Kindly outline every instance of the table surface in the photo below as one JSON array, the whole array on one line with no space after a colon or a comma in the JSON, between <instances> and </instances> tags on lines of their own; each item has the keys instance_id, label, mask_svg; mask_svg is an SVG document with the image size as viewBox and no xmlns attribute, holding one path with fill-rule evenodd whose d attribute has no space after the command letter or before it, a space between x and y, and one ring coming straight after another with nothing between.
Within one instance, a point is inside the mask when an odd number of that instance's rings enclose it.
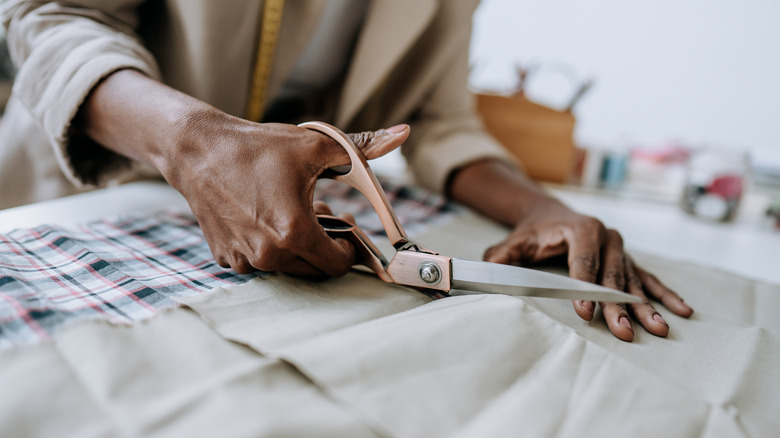
<instances>
[{"instance_id":1,"label":"table surface","mask_svg":"<svg viewBox=\"0 0 780 438\"><path fill-rule=\"evenodd\" d=\"M597 217L607 225L620 231L628 248L676 260L692 262L736 273L747 277L780 284L780 272L777 253L780 248L780 233L764 223L759 212L748 202L736 221L728 224L711 222L689 216L674 204L651 202L597 193L589 193L563 187L549 187L552 193L577 211ZM43 224L72 225L99 219L110 215L132 212L152 212L171 207L183 207L187 205L182 196L168 185L158 182L138 182L73 196L0 211L0 233L19 228L28 228Z\"/></svg>"}]
</instances>

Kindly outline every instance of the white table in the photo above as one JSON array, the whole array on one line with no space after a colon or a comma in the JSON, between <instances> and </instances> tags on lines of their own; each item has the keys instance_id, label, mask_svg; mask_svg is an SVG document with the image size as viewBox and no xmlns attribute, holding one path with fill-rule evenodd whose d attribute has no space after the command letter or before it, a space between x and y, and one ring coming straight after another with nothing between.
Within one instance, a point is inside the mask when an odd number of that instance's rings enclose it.
<instances>
[{"instance_id":1,"label":"white table","mask_svg":"<svg viewBox=\"0 0 780 438\"><path fill-rule=\"evenodd\" d=\"M779 267L780 234L761 222L758 212L748 204L736 222L727 224L706 221L689 216L675 205L583 192L561 187L551 187L551 191L575 210L600 218L606 225L620 231L628 248L672 259L692 262L721 269L759 280L780 284L780 271ZM166 184L157 182L137 182L50 201L0 211L0 233L17 228L31 227L45 223L72 225L102 218L109 215L127 212L151 212L170 207L186 206L186 202L180 194Z\"/></svg>"}]
</instances>

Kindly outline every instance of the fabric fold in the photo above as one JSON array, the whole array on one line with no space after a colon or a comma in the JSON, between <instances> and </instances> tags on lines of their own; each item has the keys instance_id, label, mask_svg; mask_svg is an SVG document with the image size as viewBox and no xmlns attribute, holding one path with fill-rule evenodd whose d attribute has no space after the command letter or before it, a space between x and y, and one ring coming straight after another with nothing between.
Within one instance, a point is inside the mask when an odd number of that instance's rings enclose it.
<instances>
[{"instance_id":1,"label":"fabric fold","mask_svg":"<svg viewBox=\"0 0 780 438\"><path fill-rule=\"evenodd\" d=\"M780 422L770 407L780 405L780 333L774 320L767 320L755 303L778 305L780 286L766 284L698 266L638 254L636 261L683 295L697 311L690 319L678 317L656 305L672 328L668 338L655 337L636 325L633 344L617 340L598 317L589 323L578 318L567 301L487 295L449 297L430 302L406 297L416 292L401 287L397 290L373 277L354 274L312 287L297 279L276 276L184 300L222 336L289 362L348 410L357 412L365 423L398 437L526 435L537 436L708 436L767 436L780 429ZM482 224L476 216L465 215L419 237L421 243L450 255L478 259L483 243L499 239L505 231ZM450 239L453 235L470 236L475 239Z\"/></svg>"},{"instance_id":2,"label":"fabric fold","mask_svg":"<svg viewBox=\"0 0 780 438\"><path fill-rule=\"evenodd\" d=\"M191 308L197 313L223 337L249 346L265 355L274 356L279 349L333 331L420 306L431 301L428 296L411 289L382 282L370 275L353 272L341 278L322 282L309 281L277 273L261 279L254 279L241 288L223 287L204 294L175 298L178 302Z\"/></svg>"}]
</instances>

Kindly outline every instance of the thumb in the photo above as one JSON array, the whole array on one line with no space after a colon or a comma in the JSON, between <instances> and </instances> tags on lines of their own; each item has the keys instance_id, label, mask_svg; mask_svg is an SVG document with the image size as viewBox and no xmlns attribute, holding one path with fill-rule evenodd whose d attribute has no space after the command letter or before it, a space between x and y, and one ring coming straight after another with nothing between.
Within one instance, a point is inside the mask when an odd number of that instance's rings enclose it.
<instances>
[{"instance_id":1,"label":"thumb","mask_svg":"<svg viewBox=\"0 0 780 438\"><path fill-rule=\"evenodd\" d=\"M408 138L410 131L410 127L405 124L400 124L387 129L382 129L375 131L368 131L360 133L351 134L347 134L348 136L362 152L366 159L372 159L380 157L399 147Z\"/></svg>"}]
</instances>

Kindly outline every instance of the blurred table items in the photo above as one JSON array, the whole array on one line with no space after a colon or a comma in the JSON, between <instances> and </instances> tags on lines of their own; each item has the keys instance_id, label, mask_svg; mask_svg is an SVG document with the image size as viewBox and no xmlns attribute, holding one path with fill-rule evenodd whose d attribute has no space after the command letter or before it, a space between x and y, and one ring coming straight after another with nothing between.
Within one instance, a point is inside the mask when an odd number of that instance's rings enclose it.
<instances>
[{"instance_id":1,"label":"blurred table items","mask_svg":"<svg viewBox=\"0 0 780 438\"><path fill-rule=\"evenodd\" d=\"M578 158L570 182L584 189L602 191L621 196L671 203L677 202L681 195L685 168L690 149L684 145L674 142L651 146L632 146L628 144L608 146L592 146L578 150Z\"/></svg>"},{"instance_id":2,"label":"blurred table items","mask_svg":"<svg viewBox=\"0 0 780 438\"><path fill-rule=\"evenodd\" d=\"M652 147L634 147L631 151L631 157L629 166L630 180L629 184L632 191L639 192L662 199L675 202L680 198L682 191L685 175L685 168L691 153L691 148L680 142L671 141Z\"/></svg>"},{"instance_id":3,"label":"blurred table items","mask_svg":"<svg viewBox=\"0 0 780 438\"><path fill-rule=\"evenodd\" d=\"M755 185L780 194L780 148L757 148L750 151L750 160L752 181Z\"/></svg>"},{"instance_id":4,"label":"blurred table items","mask_svg":"<svg viewBox=\"0 0 780 438\"><path fill-rule=\"evenodd\" d=\"M622 189L628 176L629 152L619 148L587 148L578 150L577 164L570 181L583 187L593 189L602 189L610 191Z\"/></svg>"},{"instance_id":5,"label":"blurred table items","mask_svg":"<svg viewBox=\"0 0 780 438\"><path fill-rule=\"evenodd\" d=\"M766 214L768 218L772 221L774 229L780 231L780 196L773 198L766 210Z\"/></svg>"},{"instance_id":6,"label":"blurred table items","mask_svg":"<svg viewBox=\"0 0 780 438\"><path fill-rule=\"evenodd\" d=\"M681 205L685 211L698 217L724 222L733 220L736 214L745 189L749 170L749 155L745 152L738 150L727 150L707 148L694 151L688 162Z\"/></svg>"}]
</instances>

